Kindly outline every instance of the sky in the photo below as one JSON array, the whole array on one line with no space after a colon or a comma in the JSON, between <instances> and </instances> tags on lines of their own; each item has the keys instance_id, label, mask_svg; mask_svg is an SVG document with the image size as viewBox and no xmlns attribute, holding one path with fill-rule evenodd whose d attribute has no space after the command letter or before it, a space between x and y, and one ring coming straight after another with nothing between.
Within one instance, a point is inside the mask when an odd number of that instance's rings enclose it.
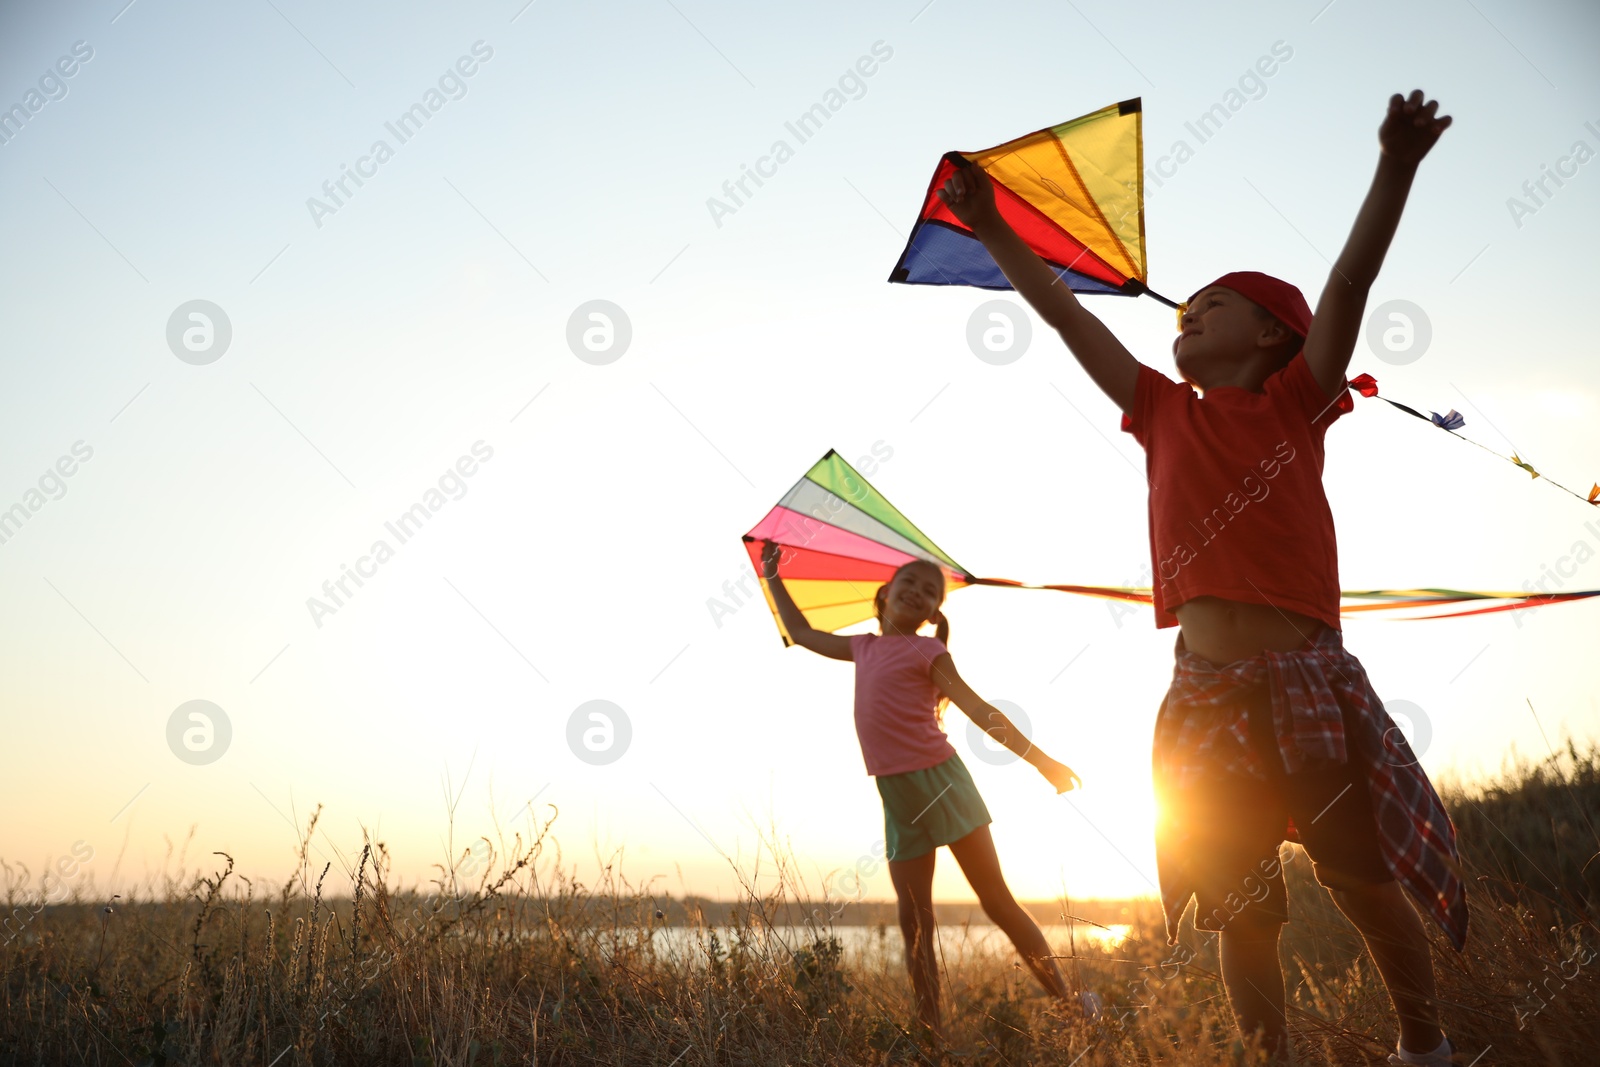
<instances>
[{"instance_id":1,"label":"sky","mask_svg":"<svg viewBox=\"0 0 1600 1067\"><path fill-rule=\"evenodd\" d=\"M120 892L186 857L281 881L295 864L296 827L322 804L311 859L351 868L369 831L412 883L498 824L511 834L553 814L564 861L590 873L602 861L658 892L730 896L787 850L814 891L854 870L867 897L888 898L880 806L852 732L850 667L782 646L738 540L823 452L872 458L875 486L968 569L1027 582L1139 585L1148 566L1142 453L1059 341L1009 293L886 284L942 152L979 149L1137 95L1144 107L1149 285L1176 299L1229 269L1261 269L1296 281L1314 302L1371 179L1388 95L1421 87L1456 120L1424 164L1368 308L1401 301L1429 339L1398 356L1365 336L1351 364L1402 403L1465 415L1464 434L1579 491L1600 477L1600 366L1593 347L1594 248L1600 237L1600 10L1577 3L1147 5L891 3L751 7L694 0L350 5L79 2L5 5L0 20L0 121L0 292L9 350L0 408L0 507L27 511L0 546L1 857L34 871L69 853L84 892ZM1021 710L1037 744L1081 773L1083 791L1059 798L1034 771L976 747L955 708L948 727L992 811L999 857L1020 898L1154 893L1148 744L1173 645L1149 615L1057 593L975 588L948 602L955 663L978 693ZM1600 588L1600 510L1370 399L1330 431L1325 474L1345 587ZM1565 737L1600 737L1591 662L1600 604L1588 602L1456 621L1350 621L1345 636L1436 778L1474 781ZM1172 312L1151 299L1085 298L1140 359L1171 374ZM974 312L996 298L1032 324L1030 344L1009 364L981 360L966 338ZM838 108L803 142L785 125L830 98ZM935 884L943 899L971 899L948 859ZM1202 140L1187 125L1221 102L1229 118Z\"/></svg>"}]
</instances>

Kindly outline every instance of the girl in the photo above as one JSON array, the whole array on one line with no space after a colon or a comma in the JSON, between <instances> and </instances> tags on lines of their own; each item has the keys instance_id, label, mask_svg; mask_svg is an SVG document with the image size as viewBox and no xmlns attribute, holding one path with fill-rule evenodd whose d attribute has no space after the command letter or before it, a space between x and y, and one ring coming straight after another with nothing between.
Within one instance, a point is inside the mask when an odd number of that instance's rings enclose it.
<instances>
[{"instance_id":1,"label":"girl","mask_svg":"<svg viewBox=\"0 0 1600 1067\"><path fill-rule=\"evenodd\" d=\"M957 673L946 647L949 625L939 609L946 591L942 569L919 559L904 563L877 592L874 604L881 634L838 635L810 627L778 575L782 548L769 540L763 546L763 574L786 630L796 643L827 657L856 662L855 721L867 771L874 776L884 804L886 852L920 1021L938 1035L941 1024L933 940L935 919L931 892L937 847L947 844L989 918L1005 932L1046 990L1063 1001L1069 1000L1068 988L1039 927L1014 899L1003 878L988 826L992 820L965 766L940 727L941 694L987 730L990 736L1035 767L1061 794L1081 783L1073 771L1030 744L1004 714L980 698ZM919 636L917 629L929 620L937 623L938 637Z\"/></svg>"}]
</instances>

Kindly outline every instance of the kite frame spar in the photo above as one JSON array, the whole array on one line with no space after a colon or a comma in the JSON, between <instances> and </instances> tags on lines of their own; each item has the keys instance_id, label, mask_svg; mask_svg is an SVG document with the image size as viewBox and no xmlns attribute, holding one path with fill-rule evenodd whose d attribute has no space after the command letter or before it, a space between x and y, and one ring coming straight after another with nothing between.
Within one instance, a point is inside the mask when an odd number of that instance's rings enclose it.
<instances>
[{"instance_id":1,"label":"kite frame spar","mask_svg":"<svg viewBox=\"0 0 1600 1067\"><path fill-rule=\"evenodd\" d=\"M792 643L765 582L760 580L762 543L770 539L784 548L779 561L779 576L812 626L832 633L875 617L874 595L900 565L917 558L937 565L945 575L947 590L979 585L1049 590L1105 599L1152 603L1151 588L1058 584L1032 585L1005 579L976 577L936 544L832 448L817 461L742 540L785 646ZM1341 592L1342 599L1358 602L1341 606L1342 616L1412 609L1456 608L1425 615L1402 616L1398 621L1456 617L1515 610L1600 596L1600 589L1551 594L1547 593L1416 588Z\"/></svg>"}]
</instances>

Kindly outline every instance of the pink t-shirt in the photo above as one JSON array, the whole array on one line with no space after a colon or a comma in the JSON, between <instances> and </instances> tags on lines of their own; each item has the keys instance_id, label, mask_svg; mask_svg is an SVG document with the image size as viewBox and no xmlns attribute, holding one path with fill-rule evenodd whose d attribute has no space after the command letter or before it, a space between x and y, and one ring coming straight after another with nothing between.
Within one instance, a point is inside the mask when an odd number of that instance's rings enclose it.
<instances>
[{"instance_id":1,"label":"pink t-shirt","mask_svg":"<svg viewBox=\"0 0 1600 1067\"><path fill-rule=\"evenodd\" d=\"M929 676L933 662L948 650L937 638L915 635L857 634L849 639L856 668L854 714L857 733L868 775L876 776L894 775L933 767L957 754L937 721L937 703L942 695Z\"/></svg>"}]
</instances>

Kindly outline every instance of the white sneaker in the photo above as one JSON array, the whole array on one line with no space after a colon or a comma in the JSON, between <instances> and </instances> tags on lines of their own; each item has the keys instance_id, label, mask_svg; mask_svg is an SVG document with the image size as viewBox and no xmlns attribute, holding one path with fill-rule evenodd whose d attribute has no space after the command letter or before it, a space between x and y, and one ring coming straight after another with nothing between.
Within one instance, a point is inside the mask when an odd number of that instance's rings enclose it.
<instances>
[{"instance_id":1,"label":"white sneaker","mask_svg":"<svg viewBox=\"0 0 1600 1067\"><path fill-rule=\"evenodd\" d=\"M1389 1064L1399 1067L1453 1067L1453 1048L1446 1037L1441 1043L1439 1047L1428 1053L1416 1053L1407 1051L1397 1046L1396 1052L1388 1057Z\"/></svg>"}]
</instances>

